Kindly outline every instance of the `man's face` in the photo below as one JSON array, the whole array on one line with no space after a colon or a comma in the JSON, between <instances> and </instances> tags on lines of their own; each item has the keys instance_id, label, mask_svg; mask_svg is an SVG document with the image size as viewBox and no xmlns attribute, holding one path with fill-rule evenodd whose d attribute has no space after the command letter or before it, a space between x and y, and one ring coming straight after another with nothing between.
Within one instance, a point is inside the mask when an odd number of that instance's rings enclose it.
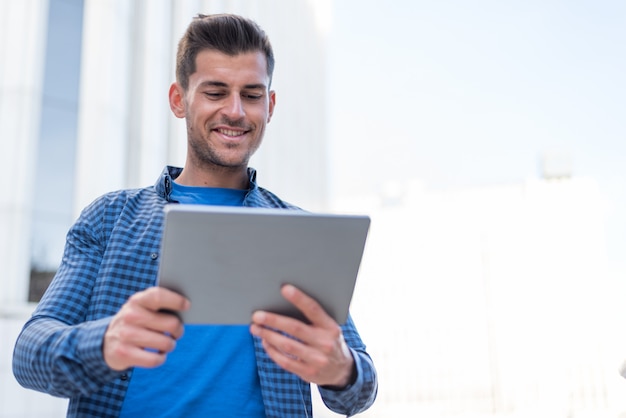
<instances>
[{"instance_id":1,"label":"man's face","mask_svg":"<svg viewBox=\"0 0 626 418\"><path fill-rule=\"evenodd\" d=\"M188 151L191 163L202 169L226 168L235 169L246 167L250 158L261 144L266 126L271 118L275 102L275 93L269 90L270 79L267 73L265 56L260 52L253 52L230 56L214 50L205 50L198 53L196 60L196 71L190 75L188 88L185 93L178 85L178 90L182 99L178 108L172 107L177 117L185 117L188 131Z\"/></svg>"}]
</instances>

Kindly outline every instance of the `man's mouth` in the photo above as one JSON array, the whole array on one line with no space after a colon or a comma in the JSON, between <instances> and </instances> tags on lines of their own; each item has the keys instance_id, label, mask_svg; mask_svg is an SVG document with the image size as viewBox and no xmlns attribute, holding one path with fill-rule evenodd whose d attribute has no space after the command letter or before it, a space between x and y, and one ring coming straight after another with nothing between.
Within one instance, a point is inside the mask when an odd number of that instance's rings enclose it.
<instances>
[{"instance_id":1,"label":"man's mouth","mask_svg":"<svg viewBox=\"0 0 626 418\"><path fill-rule=\"evenodd\" d=\"M214 130L225 136L232 137L238 137L243 135L248 131L246 130L238 130L222 128L218 128Z\"/></svg>"}]
</instances>

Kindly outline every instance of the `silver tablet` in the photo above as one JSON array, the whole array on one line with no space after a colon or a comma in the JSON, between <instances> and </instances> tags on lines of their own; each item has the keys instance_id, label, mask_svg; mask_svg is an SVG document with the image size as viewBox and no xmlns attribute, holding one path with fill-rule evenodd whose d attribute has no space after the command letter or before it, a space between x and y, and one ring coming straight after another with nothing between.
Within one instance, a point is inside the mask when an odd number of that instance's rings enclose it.
<instances>
[{"instance_id":1,"label":"silver tablet","mask_svg":"<svg viewBox=\"0 0 626 418\"><path fill-rule=\"evenodd\" d=\"M328 314L341 324L346 321L370 224L370 217L359 215L318 214L291 210L171 204L166 206L161 251L158 284L187 296L192 302L191 310L180 314L184 322L194 324L250 324L252 313L257 310L264 310L304 319L301 313L280 295L281 286L288 283L294 285L318 301Z\"/></svg>"}]
</instances>

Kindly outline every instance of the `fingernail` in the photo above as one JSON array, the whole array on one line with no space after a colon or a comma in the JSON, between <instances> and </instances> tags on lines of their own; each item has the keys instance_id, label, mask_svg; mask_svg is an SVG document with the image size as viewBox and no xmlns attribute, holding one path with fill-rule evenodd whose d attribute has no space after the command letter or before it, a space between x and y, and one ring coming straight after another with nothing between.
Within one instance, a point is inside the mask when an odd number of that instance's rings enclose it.
<instances>
[{"instance_id":1,"label":"fingernail","mask_svg":"<svg viewBox=\"0 0 626 418\"><path fill-rule=\"evenodd\" d=\"M263 323L266 317L266 316L265 312L261 311L255 311L252 316L253 322L262 323Z\"/></svg>"},{"instance_id":2,"label":"fingernail","mask_svg":"<svg viewBox=\"0 0 626 418\"><path fill-rule=\"evenodd\" d=\"M295 290L295 288L293 285L287 284L283 286L283 291L286 295L290 296L294 294Z\"/></svg>"}]
</instances>

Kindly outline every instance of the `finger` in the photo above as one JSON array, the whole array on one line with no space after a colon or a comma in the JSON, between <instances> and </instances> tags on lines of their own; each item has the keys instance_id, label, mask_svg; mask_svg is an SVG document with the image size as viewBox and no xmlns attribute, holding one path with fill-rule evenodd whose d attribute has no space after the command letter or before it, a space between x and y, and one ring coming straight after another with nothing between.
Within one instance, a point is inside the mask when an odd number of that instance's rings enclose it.
<instances>
[{"instance_id":1,"label":"finger","mask_svg":"<svg viewBox=\"0 0 626 418\"><path fill-rule=\"evenodd\" d=\"M168 353L174 350L176 346L176 339L168 335L161 333L148 330L147 329L126 327L114 332L110 337L119 340L119 343L138 347L164 353Z\"/></svg>"},{"instance_id":2,"label":"finger","mask_svg":"<svg viewBox=\"0 0 626 418\"><path fill-rule=\"evenodd\" d=\"M256 336L267 342L271 345L275 347L283 353L294 358L306 359L310 358L310 354L312 351L306 344L286 335L271 329L260 326L256 324L252 324L250 328L251 333Z\"/></svg>"},{"instance_id":3,"label":"finger","mask_svg":"<svg viewBox=\"0 0 626 418\"><path fill-rule=\"evenodd\" d=\"M319 335L319 333L317 329L296 319L278 314L262 311L255 311L252 316L252 324L260 327L262 335L270 335L273 329L287 334L307 344L314 344Z\"/></svg>"},{"instance_id":4,"label":"finger","mask_svg":"<svg viewBox=\"0 0 626 418\"><path fill-rule=\"evenodd\" d=\"M137 293L132 296L129 301L136 303L151 311L165 310L178 311L183 311L189 309L190 305L190 301L180 294L171 290L161 287L151 287L143 291Z\"/></svg>"},{"instance_id":5,"label":"finger","mask_svg":"<svg viewBox=\"0 0 626 418\"><path fill-rule=\"evenodd\" d=\"M184 333L184 325L180 315L166 311L160 311L151 315L152 320L148 324L150 328L165 334L176 340L180 339Z\"/></svg>"},{"instance_id":6,"label":"finger","mask_svg":"<svg viewBox=\"0 0 626 418\"><path fill-rule=\"evenodd\" d=\"M295 374L307 382L311 382L315 380L316 369L308 363L302 358L296 356L290 353L287 353L269 343L267 340L263 340L262 344L269 357L278 365L285 370Z\"/></svg>"},{"instance_id":7,"label":"finger","mask_svg":"<svg viewBox=\"0 0 626 418\"><path fill-rule=\"evenodd\" d=\"M114 320L114 325L128 326L134 328L144 328L161 333L166 333L172 336L173 338L178 339L183 335L184 329L183 325L179 317L167 313L159 312L155 312L146 308L134 300L130 300L122 308Z\"/></svg>"},{"instance_id":8,"label":"finger","mask_svg":"<svg viewBox=\"0 0 626 418\"><path fill-rule=\"evenodd\" d=\"M265 327L259 323L273 323L272 318L283 319L293 322L295 320L260 311L253 314L253 319L259 322L253 322L250 327L250 332L261 339L263 346L270 357L278 364L285 369L300 376L304 380L315 383L342 386L351 373L353 365L352 357L338 326L337 332L330 332L299 323L312 332L304 337L312 342L307 343L304 339L295 340L281 333L281 330Z\"/></svg>"},{"instance_id":9,"label":"finger","mask_svg":"<svg viewBox=\"0 0 626 418\"><path fill-rule=\"evenodd\" d=\"M150 351L134 346L125 346L120 352L120 353L128 364L124 369L130 367L138 367L153 368L162 365L167 360L167 353L158 351Z\"/></svg>"},{"instance_id":10,"label":"finger","mask_svg":"<svg viewBox=\"0 0 626 418\"><path fill-rule=\"evenodd\" d=\"M294 286L288 284L281 287L281 293L285 299L291 303L299 309L312 324L320 326L324 328L332 327L336 325L336 323L325 311L318 302Z\"/></svg>"},{"instance_id":11,"label":"finger","mask_svg":"<svg viewBox=\"0 0 626 418\"><path fill-rule=\"evenodd\" d=\"M105 334L103 344L103 352L104 358L109 367L118 370L123 370L129 367L136 366L141 366L152 367L161 363L165 360L164 356L175 348L176 342L173 338L160 333L136 327L120 325L115 325L112 323ZM146 355L145 353L159 354L157 356L151 355Z\"/></svg>"}]
</instances>

